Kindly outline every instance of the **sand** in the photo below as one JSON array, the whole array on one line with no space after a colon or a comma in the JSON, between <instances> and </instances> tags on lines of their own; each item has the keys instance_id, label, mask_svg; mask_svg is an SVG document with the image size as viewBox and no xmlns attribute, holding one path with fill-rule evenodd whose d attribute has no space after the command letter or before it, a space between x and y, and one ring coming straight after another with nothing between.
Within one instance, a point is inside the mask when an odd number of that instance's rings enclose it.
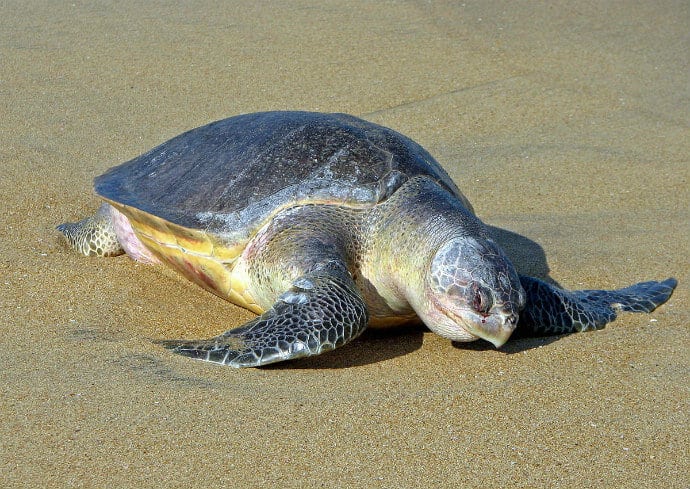
<instances>
[{"instance_id":1,"label":"sand","mask_svg":"<svg viewBox=\"0 0 690 489\"><path fill-rule=\"evenodd\" d=\"M0 242L0 486L5 487L522 487L688 487L689 247L689 11L687 2L446 2L337 2L313 2L101 2L4 2L0 9L0 203L2 235ZM569 288L608 288L675 275L680 285L669 302L650 315L625 314L600 332L551 338L515 340L499 352L485 344L455 345L419 327L366 335L349 346L321 357L265 369L232 370L175 356L152 343L150 339L209 336L245 322L252 315L159 268L138 265L126 258L86 259L68 250L53 226L88 215L98 206L90 184L94 176L189 128L232 115L266 109L298 109L348 112L394 128L419 141L447 168L485 221L495 227L520 270L549 278Z\"/></svg>"}]
</instances>

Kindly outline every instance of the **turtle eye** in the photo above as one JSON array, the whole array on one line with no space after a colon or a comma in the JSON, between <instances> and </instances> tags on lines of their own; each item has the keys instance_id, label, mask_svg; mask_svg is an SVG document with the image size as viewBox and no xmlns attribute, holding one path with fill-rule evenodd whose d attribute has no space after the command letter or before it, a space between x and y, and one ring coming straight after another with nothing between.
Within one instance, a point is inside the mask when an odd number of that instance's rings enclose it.
<instances>
[{"instance_id":1,"label":"turtle eye","mask_svg":"<svg viewBox=\"0 0 690 489\"><path fill-rule=\"evenodd\" d=\"M488 293L479 286L475 284L472 288L473 297L472 300L472 305L473 309L481 314L488 314L488 313L492 306L492 301Z\"/></svg>"}]
</instances>

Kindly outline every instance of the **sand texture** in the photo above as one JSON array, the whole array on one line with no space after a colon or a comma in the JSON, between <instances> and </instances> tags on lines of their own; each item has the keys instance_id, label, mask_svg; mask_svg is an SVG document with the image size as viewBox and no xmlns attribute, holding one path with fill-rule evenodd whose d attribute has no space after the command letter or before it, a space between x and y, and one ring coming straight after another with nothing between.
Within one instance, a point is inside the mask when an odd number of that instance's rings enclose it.
<instances>
[{"instance_id":1,"label":"sand texture","mask_svg":"<svg viewBox=\"0 0 690 489\"><path fill-rule=\"evenodd\" d=\"M208 2L3 2L0 8L0 487L440 487L689 488L689 331L690 13L687 1L633 2L552 1L412 2ZM602 331L561 337L513 340L499 352L486 343L455 345L419 327L368 333L350 345L321 357L263 369L233 370L176 356L154 344L151 339L212 336L253 316L160 268L139 265L126 258L83 258L68 249L53 227L91 214L99 204L90 186L96 175L188 129L239 113L279 108L346 112L395 128L421 143L447 168L483 220L492 226L521 271L552 279L567 288L611 288L675 275L680 284L669 302L651 314L624 314Z\"/></svg>"}]
</instances>

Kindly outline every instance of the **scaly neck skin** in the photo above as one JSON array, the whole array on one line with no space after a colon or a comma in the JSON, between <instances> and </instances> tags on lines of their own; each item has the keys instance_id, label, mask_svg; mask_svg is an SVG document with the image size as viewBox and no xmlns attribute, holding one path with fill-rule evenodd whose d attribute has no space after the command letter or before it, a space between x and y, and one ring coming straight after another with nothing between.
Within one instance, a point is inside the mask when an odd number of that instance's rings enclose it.
<instances>
[{"instance_id":1,"label":"scaly neck skin","mask_svg":"<svg viewBox=\"0 0 690 489\"><path fill-rule=\"evenodd\" d=\"M392 311L401 313L419 311L425 298L426 282L431 261L440 247L450 239L470 235L488 238L485 226L456 197L427 177L417 177L407 182L387 201L376 207L372 212L367 234L372 242L370 255L366 261L364 273Z\"/></svg>"}]
</instances>

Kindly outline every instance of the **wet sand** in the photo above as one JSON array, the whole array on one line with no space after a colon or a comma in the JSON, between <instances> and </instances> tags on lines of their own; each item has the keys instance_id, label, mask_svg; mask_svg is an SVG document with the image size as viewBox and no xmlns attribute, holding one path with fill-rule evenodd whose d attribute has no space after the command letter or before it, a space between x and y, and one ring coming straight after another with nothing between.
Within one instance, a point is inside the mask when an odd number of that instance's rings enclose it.
<instances>
[{"instance_id":1,"label":"wet sand","mask_svg":"<svg viewBox=\"0 0 690 489\"><path fill-rule=\"evenodd\" d=\"M179 8L153 1L145 4L11 2L0 7L0 187L2 216L0 322L0 485L4 487L194 487L210 485L233 487L688 487L689 247L689 12L687 2L623 2L614 7L561 0L549 3L481 2L272 2L268 5L192 1ZM99 203L91 191L91 178L189 128L236 114L269 109L296 109L348 112L394 128L419 141L446 167L486 222L496 227L519 268L573 288L610 288L673 275L680 284L669 302L650 315L624 314L602 331L557 338L515 340L498 352L486 344L454 345L418 327L366 335L349 346L320 357L264 369L232 370L175 356L151 343L150 339L211 336L253 317L160 268L138 265L126 258L86 259L68 250L53 226L91 213Z\"/></svg>"}]
</instances>

